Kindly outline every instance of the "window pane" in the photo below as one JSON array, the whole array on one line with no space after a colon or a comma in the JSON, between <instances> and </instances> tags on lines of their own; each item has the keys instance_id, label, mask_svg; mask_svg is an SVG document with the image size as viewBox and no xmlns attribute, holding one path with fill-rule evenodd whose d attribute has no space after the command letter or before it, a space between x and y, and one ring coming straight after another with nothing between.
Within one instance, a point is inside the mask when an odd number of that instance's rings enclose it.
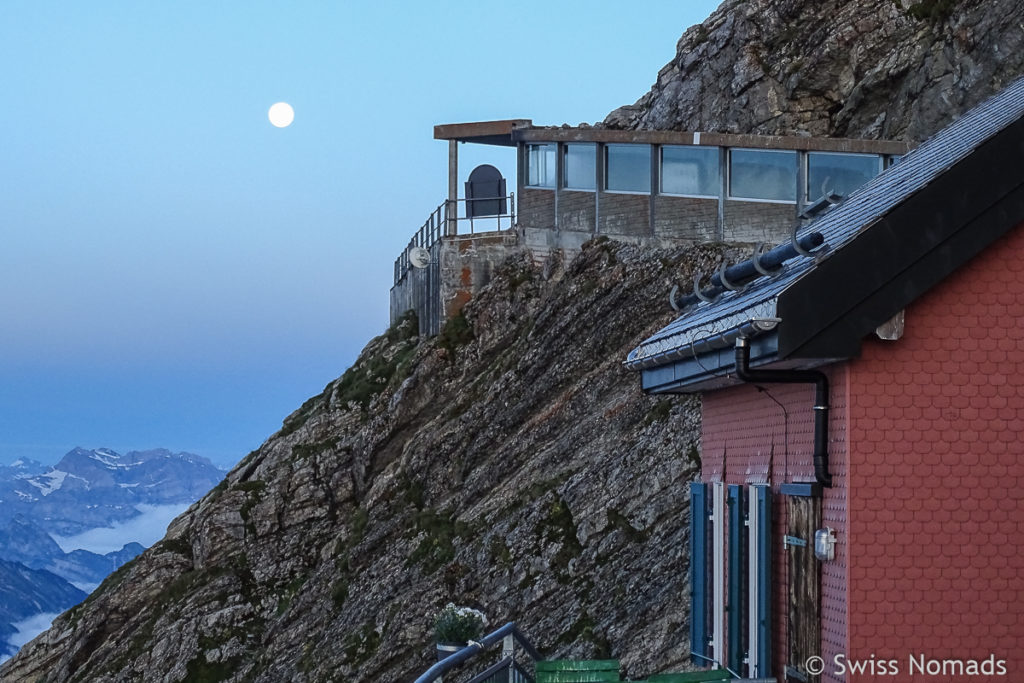
<instances>
[{"instance_id":1,"label":"window pane","mask_svg":"<svg viewBox=\"0 0 1024 683\"><path fill-rule=\"evenodd\" d=\"M596 145L583 143L585 144L567 144L565 150L565 187L571 189L592 190L596 189Z\"/></svg>"},{"instance_id":2,"label":"window pane","mask_svg":"<svg viewBox=\"0 0 1024 683\"><path fill-rule=\"evenodd\" d=\"M640 192L650 192L650 146L646 145L615 145L606 146L607 174L606 186L608 190Z\"/></svg>"},{"instance_id":3,"label":"window pane","mask_svg":"<svg viewBox=\"0 0 1024 683\"><path fill-rule=\"evenodd\" d=\"M556 176L555 166L556 158L556 145L552 144L528 145L528 186L554 188Z\"/></svg>"},{"instance_id":4,"label":"window pane","mask_svg":"<svg viewBox=\"0 0 1024 683\"><path fill-rule=\"evenodd\" d=\"M797 153L793 151L745 150L736 149L730 151L730 196L738 198L791 201L795 201L797 179Z\"/></svg>"},{"instance_id":5,"label":"window pane","mask_svg":"<svg viewBox=\"0 0 1024 683\"><path fill-rule=\"evenodd\" d=\"M842 196L846 196L879 173L880 167L879 157L875 155L843 154L838 153L817 153L808 153L808 180L807 197L810 202L822 196L822 186Z\"/></svg>"},{"instance_id":6,"label":"window pane","mask_svg":"<svg viewBox=\"0 0 1024 683\"><path fill-rule=\"evenodd\" d=\"M690 147L664 146L662 150L661 183L661 191L665 193L710 196L718 196L720 191L719 166L719 149L712 147Z\"/></svg>"}]
</instances>

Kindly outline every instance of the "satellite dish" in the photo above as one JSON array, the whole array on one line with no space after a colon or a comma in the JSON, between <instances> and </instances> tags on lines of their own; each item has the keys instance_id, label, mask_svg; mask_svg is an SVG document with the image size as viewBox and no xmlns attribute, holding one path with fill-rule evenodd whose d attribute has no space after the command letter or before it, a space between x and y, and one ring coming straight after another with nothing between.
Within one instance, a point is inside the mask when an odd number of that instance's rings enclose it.
<instances>
[{"instance_id":1,"label":"satellite dish","mask_svg":"<svg viewBox=\"0 0 1024 683\"><path fill-rule=\"evenodd\" d=\"M416 246L409 249L409 262L414 268L421 269L425 268L430 264L431 258L430 253L425 247Z\"/></svg>"}]
</instances>

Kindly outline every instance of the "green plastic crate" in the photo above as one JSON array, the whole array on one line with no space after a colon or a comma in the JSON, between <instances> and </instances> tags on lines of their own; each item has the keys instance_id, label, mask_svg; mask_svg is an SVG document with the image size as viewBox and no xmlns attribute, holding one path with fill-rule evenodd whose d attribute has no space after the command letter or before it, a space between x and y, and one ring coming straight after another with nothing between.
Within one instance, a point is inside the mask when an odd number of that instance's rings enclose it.
<instances>
[{"instance_id":1,"label":"green plastic crate","mask_svg":"<svg viewBox=\"0 0 1024 683\"><path fill-rule=\"evenodd\" d=\"M619 660L550 660L536 662L536 683L592 683L619 682Z\"/></svg>"}]
</instances>

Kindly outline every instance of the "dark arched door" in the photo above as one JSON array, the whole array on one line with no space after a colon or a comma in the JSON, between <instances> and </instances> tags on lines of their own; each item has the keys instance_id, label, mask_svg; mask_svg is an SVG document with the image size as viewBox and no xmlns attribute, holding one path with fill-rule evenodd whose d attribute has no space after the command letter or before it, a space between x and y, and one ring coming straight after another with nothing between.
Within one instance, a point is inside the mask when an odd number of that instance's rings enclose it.
<instances>
[{"instance_id":1,"label":"dark arched door","mask_svg":"<svg viewBox=\"0 0 1024 683\"><path fill-rule=\"evenodd\" d=\"M468 218L474 218L505 215L507 211L506 190L506 182L497 168L487 163L476 167L471 173L468 180L465 184L466 214Z\"/></svg>"}]
</instances>

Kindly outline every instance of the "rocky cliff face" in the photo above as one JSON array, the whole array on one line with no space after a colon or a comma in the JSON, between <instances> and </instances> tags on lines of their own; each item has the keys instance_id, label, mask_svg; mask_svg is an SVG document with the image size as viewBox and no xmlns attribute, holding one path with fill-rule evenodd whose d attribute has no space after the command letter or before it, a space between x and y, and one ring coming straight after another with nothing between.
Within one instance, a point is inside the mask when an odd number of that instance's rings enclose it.
<instances>
[{"instance_id":1,"label":"rocky cliff face","mask_svg":"<svg viewBox=\"0 0 1024 683\"><path fill-rule=\"evenodd\" d=\"M688 281L691 269L706 271L722 255L713 246L656 253L596 240L569 266L510 261L438 338L420 341L408 319L368 345L354 367L286 419L283 428L173 524L166 538L111 576L98 590L0 669L4 681L404 681L424 670L432 660L430 617L448 601L483 609L494 625L515 619L549 656L618 656L631 677L685 665L688 638L687 483L698 469L697 406L690 398L648 398L619 364L638 339L668 321L665 296L673 280ZM889 0L802 2L795 0L728 0L708 21L683 35L677 56L640 103L609 115L607 126L920 139L1021 71L1021 30L1016 0L940 0L898 5Z\"/></svg>"},{"instance_id":2,"label":"rocky cliff face","mask_svg":"<svg viewBox=\"0 0 1024 683\"><path fill-rule=\"evenodd\" d=\"M1017 0L820 0L726 0L708 20L687 30L678 43L676 57L662 69L652 89L635 104L617 109L603 123L610 128L692 130L697 131L900 139L919 142L1024 72L1024 6Z\"/></svg>"},{"instance_id":3,"label":"rocky cliff face","mask_svg":"<svg viewBox=\"0 0 1024 683\"><path fill-rule=\"evenodd\" d=\"M685 664L688 634L687 483L697 471L697 414L693 400L648 398L620 363L637 339L667 320L666 295L673 279L719 259L714 247L653 253L598 240L566 269L554 263L541 270L526 259L509 263L484 292L434 340L417 340L414 321L405 321L368 345L355 366L287 418L282 429L242 462L219 486L172 524L166 538L106 581L84 604L71 610L0 670L2 680L92 681L181 680L408 681L431 664L431 616L449 601L482 608L494 626L515 619L546 653L620 657L633 676Z\"/></svg>"}]
</instances>

